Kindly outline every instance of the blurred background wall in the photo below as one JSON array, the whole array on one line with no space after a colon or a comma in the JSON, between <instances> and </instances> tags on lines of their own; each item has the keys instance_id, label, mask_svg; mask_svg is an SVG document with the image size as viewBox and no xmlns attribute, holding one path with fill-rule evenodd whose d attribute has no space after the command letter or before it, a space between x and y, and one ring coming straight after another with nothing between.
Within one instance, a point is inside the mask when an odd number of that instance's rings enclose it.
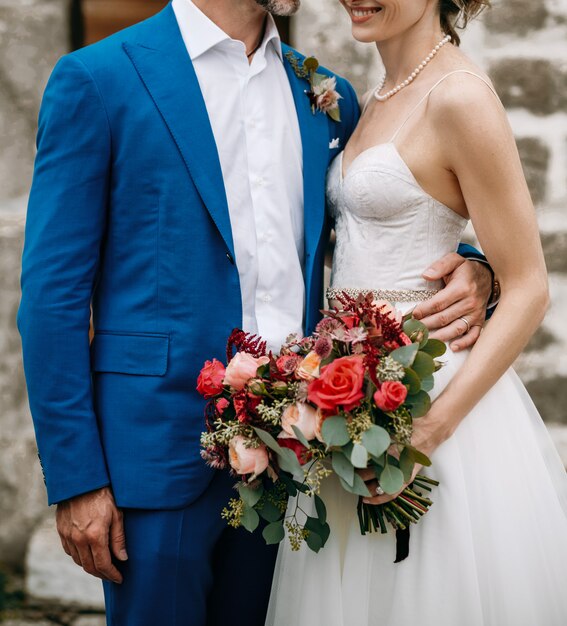
<instances>
[{"instance_id":1,"label":"blurred background wall","mask_svg":"<svg viewBox=\"0 0 567 626\"><path fill-rule=\"evenodd\" d=\"M3 603L10 606L11 625L30 623L61 623L83 626L102 624L102 599L98 582L82 574L60 550L45 498L27 405L15 318L19 297L19 270L27 192L31 183L37 115L41 94L53 65L62 54L85 43L90 43L154 13L167 3L161 0L0 0L0 313L0 566L9 576L0 577L0 622ZM490 74L510 116L541 225L541 232L551 278L553 304L545 323L516 365L567 461L567 340L563 328L567 303L567 0L495 0L493 10L471 25L463 37L463 48ZM353 43L346 14L337 0L304 0L300 13L291 20L279 21L283 39L350 79L361 94L378 82L382 69L375 47ZM26 610L21 609L24 593L27 598Z\"/></svg>"}]
</instances>

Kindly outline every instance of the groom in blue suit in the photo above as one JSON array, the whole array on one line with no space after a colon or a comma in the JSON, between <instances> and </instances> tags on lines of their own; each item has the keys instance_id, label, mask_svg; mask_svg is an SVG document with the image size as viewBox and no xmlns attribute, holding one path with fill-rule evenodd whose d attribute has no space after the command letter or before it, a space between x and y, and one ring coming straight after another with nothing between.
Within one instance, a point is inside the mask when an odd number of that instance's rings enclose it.
<instances>
[{"instance_id":1,"label":"groom in blue suit","mask_svg":"<svg viewBox=\"0 0 567 626\"><path fill-rule=\"evenodd\" d=\"M108 624L115 626L263 625L276 550L265 546L260 535L227 529L219 513L231 495L232 478L208 468L199 456L199 436L203 426L203 404L194 386L204 359L224 354L226 338L235 326L265 334L274 346L291 330L313 331L322 304L324 256L330 228L325 215L325 174L330 161L346 143L358 120L359 110L353 88L337 76L341 122L310 106L308 81L296 73L304 57L280 43L270 14L293 14L300 0L176 0L155 17L60 60L47 86L40 114L37 160L28 211L18 323L22 338L29 397L50 504L58 504L57 523L64 549L84 570L104 580ZM454 259L442 262L438 274L451 273L463 292L478 291L478 314L487 298L484 273ZM88 337L92 306L94 338ZM243 119L259 104L253 119Z\"/></svg>"}]
</instances>

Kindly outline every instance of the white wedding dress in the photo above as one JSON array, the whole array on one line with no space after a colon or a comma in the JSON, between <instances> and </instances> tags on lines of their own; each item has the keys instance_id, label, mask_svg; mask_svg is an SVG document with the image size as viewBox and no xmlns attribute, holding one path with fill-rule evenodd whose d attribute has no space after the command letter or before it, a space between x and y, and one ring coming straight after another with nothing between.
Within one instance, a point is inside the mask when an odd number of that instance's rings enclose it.
<instances>
[{"instance_id":1,"label":"white wedding dress","mask_svg":"<svg viewBox=\"0 0 567 626\"><path fill-rule=\"evenodd\" d=\"M292 552L286 539L280 546L266 626L567 626L567 476L538 412L516 374L510 369L462 422L454 435L435 451L428 474L441 482L432 492L433 507L411 531L409 558L395 565L395 533L361 536L356 513L357 497L344 492L333 477L325 482L321 494L327 505L331 535L325 547L316 555L304 545L299 552ZM395 146L393 141L367 149L355 159L343 179L341 154L333 161L328 176L328 201L336 223L337 239L331 286L338 288L425 290L440 287L422 280L421 271L438 258L456 249L467 221L426 193L419 185ZM454 354L448 349L445 366L437 374L433 397L441 392L467 357L467 352ZM303 506L313 507L311 500L303 500ZM413 305L405 302L400 308L408 310Z\"/></svg>"}]
</instances>

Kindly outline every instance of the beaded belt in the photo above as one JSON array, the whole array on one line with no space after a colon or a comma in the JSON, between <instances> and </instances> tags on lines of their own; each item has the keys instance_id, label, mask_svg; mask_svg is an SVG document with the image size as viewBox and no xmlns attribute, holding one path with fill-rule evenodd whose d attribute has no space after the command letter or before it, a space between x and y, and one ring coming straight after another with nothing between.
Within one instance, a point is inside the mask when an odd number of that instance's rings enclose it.
<instances>
[{"instance_id":1,"label":"beaded belt","mask_svg":"<svg viewBox=\"0 0 567 626\"><path fill-rule=\"evenodd\" d=\"M440 290L373 290L369 289L339 288L333 287L327 289L326 296L328 300L338 300L341 294L345 294L352 298L356 298L361 295L372 294L376 300L383 300L391 302L420 302L428 300L437 294Z\"/></svg>"}]
</instances>

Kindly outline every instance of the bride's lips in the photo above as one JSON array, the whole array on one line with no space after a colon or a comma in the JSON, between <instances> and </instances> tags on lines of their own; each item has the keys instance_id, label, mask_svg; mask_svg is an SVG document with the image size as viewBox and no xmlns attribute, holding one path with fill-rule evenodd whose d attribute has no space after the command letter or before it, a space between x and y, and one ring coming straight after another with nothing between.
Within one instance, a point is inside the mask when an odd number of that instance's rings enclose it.
<instances>
[{"instance_id":1,"label":"bride's lips","mask_svg":"<svg viewBox=\"0 0 567 626\"><path fill-rule=\"evenodd\" d=\"M361 24L366 22L372 19L377 14L382 11L382 7L379 7L349 6L348 9L352 22L356 24Z\"/></svg>"}]
</instances>

